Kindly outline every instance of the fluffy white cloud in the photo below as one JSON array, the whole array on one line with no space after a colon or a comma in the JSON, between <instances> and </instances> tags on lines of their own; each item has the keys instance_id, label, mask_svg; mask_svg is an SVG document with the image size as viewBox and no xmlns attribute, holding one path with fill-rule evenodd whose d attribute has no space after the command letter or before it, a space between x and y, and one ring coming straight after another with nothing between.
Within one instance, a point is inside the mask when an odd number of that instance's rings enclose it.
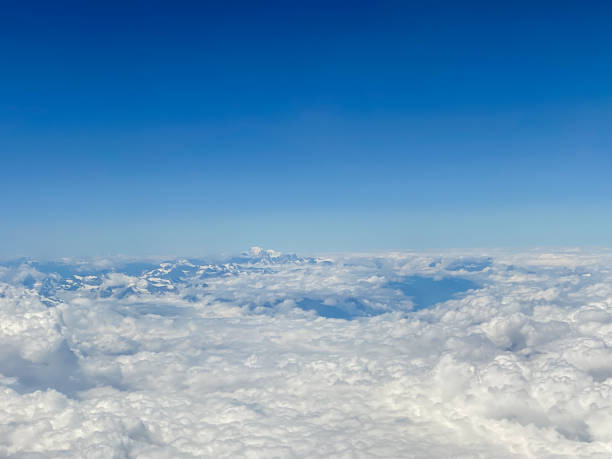
<instances>
[{"instance_id":1,"label":"fluffy white cloud","mask_svg":"<svg viewBox=\"0 0 612 459\"><path fill-rule=\"evenodd\" d=\"M611 457L612 445L612 261L610 254L575 251L511 253L401 253L336 256L323 260L301 259L261 250L250 252L240 259L214 264L193 261L166 264L136 272L126 262L89 264L100 269L78 267L77 278L29 263L8 265L0 269L0 456L13 457L396 457Z\"/></svg>"}]
</instances>

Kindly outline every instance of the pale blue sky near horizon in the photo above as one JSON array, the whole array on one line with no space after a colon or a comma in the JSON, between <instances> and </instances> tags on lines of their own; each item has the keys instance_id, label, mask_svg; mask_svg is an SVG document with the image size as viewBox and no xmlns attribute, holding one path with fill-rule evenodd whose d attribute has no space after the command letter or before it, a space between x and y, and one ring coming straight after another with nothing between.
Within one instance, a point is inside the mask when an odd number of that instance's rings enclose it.
<instances>
[{"instance_id":1,"label":"pale blue sky near horizon","mask_svg":"<svg viewBox=\"0 0 612 459\"><path fill-rule=\"evenodd\" d=\"M222 4L182 2L66 2L59 4L8 1L0 12L0 214L0 256L194 255L244 250L253 244L285 251L306 252L467 247L612 246L612 29L612 4L605 2L514 2L505 6L483 2L303 2L226 2Z\"/></svg>"}]
</instances>

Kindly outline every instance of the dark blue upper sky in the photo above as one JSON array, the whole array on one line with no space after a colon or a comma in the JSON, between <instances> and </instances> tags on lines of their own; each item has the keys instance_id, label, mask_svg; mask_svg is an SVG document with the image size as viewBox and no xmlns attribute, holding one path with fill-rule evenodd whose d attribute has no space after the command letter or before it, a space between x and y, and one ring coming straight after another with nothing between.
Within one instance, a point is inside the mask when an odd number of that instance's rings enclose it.
<instances>
[{"instance_id":1,"label":"dark blue upper sky","mask_svg":"<svg viewBox=\"0 0 612 459\"><path fill-rule=\"evenodd\" d=\"M612 245L612 128L612 2L217 2L48 2L4 1L0 13L0 241L0 256L26 255L169 254L196 254L236 250L255 244L296 251L359 250L402 248L550 245Z\"/></svg>"}]
</instances>

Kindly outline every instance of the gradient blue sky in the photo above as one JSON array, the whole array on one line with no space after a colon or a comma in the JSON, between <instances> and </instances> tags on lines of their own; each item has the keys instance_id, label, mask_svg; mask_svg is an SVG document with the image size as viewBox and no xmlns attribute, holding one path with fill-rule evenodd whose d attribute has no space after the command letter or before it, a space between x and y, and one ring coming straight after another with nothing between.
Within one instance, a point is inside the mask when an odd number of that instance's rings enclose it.
<instances>
[{"instance_id":1,"label":"gradient blue sky","mask_svg":"<svg viewBox=\"0 0 612 459\"><path fill-rule=\"evenodd\" d=\"M0 256L202 254L240 250L255 244L296 252L414 248L568 245L612 245L612 3L608 2L328 2L51 2L3 1L0 11Z\"/></svg>"}]
</instances>

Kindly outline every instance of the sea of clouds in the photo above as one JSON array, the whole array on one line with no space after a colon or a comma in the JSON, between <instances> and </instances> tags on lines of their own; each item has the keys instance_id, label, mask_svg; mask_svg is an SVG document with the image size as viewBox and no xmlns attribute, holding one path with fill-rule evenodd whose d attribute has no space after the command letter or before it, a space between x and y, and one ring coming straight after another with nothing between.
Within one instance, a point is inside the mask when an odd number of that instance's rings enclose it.
<instances>
[{"instance_id":1,"label":"sea of clouds","mask_svg":"<svg viewBox=\"0 0 612 459\"><path fill-rule=\"evenodd\" d=\"M612 252L605 251L563 250L556 251L406 252L300 257L255 248L241 256L219 260L134 260L118 259L37 261L24 259L0 263L0 457L19 458L187 458L191 457L314 458L511 458L612 457Z\"/></svg>"}]
</instances>

